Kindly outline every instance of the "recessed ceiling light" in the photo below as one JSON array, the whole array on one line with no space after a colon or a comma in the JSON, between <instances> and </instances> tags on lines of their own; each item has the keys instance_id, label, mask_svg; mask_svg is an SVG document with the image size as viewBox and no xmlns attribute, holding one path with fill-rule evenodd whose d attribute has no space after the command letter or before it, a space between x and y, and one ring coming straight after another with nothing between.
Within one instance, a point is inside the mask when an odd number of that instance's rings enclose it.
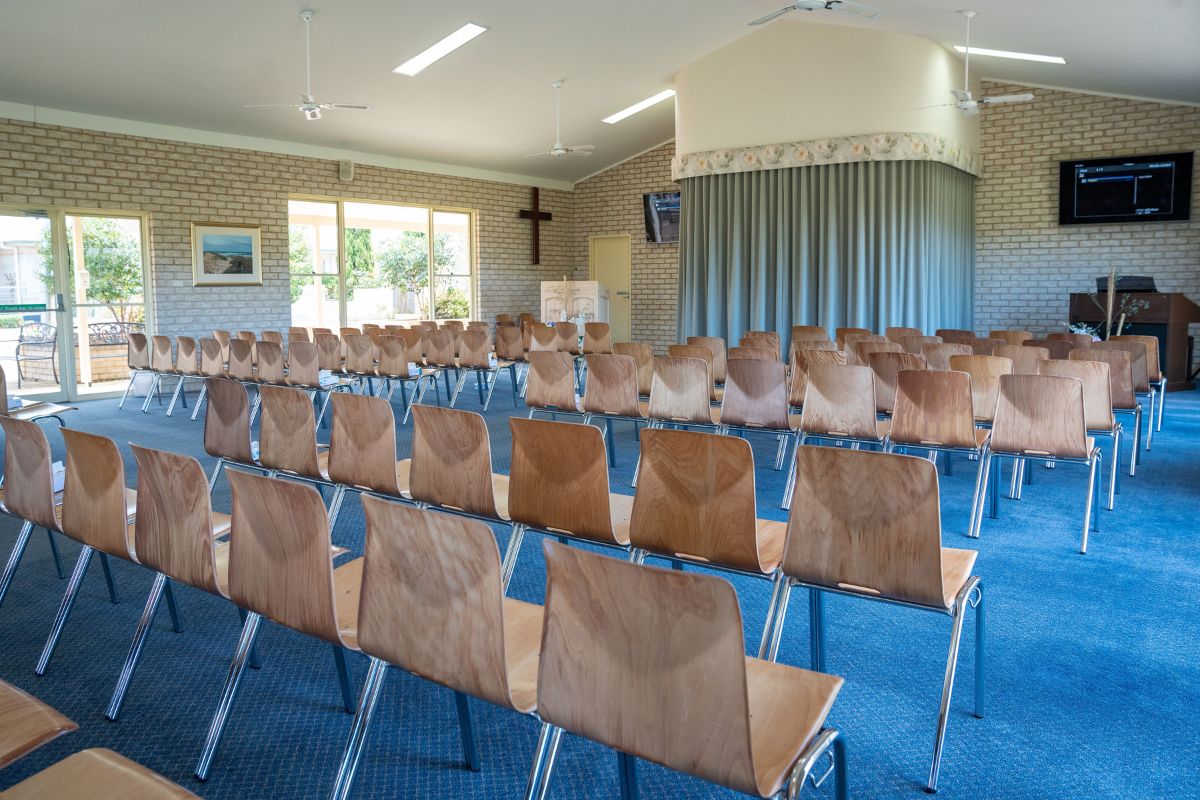
<instances>
[{"instance_id":1,"label":"recessed ceiling light","mask_svg":"<svg viewBox=\"0 0 1200 800\"><path fill-rule=\"evenodd\" d=\"M968 52L972 55L988 56L995 57L1058 64L1067 64L1066 60L1062 57L1023 53L974 47L970 47ZM963 46L957 45L953 48L960 53L967 53L969 49Z\"/></svg>"},{"instance_id":2,"label":"recessed ceiling light","mask_svg":"<svg viewBox=\"0 0 1200 800\"><path fill-rule=\"evenodd\" d=\"M614 124L641 111L669 98L674 97L676 93L674 89L667 89L603 119L603 123Z\"/></svg>"},{"instance_id":3,"label":"recessed ceiling light","mask_svg":"<svg viewBox=\"0 0 1200 800\"><path fill-rule=\"evenodd\" d=\"M487 28L473 23L467 23L426 50L395 68L393 72L410 76L414 76L430 65L462 46L487 30Z\"/></svg>"}]
</instances>

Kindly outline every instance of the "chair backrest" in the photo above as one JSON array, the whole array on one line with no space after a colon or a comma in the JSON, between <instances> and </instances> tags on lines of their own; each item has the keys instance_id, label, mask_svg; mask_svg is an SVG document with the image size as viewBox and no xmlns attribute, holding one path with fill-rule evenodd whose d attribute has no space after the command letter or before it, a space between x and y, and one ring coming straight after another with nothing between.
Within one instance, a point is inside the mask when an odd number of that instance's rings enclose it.
<instances>
[{"instance_id":1,"label":"chair backrest","mask_svg":"<svg viewBox=\"0 0 1200 800\"><path fill-rule=\"evenodd\" d=\"M713 371L714 361L713 352L709 347L700 345L684 345L674 344L667 347L667 355L675 357L703 359L707 366L707 379L709 400L717 400L717 394Z\"/></svg>"},{"instance_id":2,"label":"chair backrest","mask_svg":"<svg viewBox=\"0 0 1200 800\"><path fill-rule=\"evenodd\" d=\"M689 336L686 340L686 345L707 347L712 354L713 381L717 384L723 384L726 379L727 362L728 356L725 340L721 337L701 336ZM770 348L767 344L762 346Z\"/></svg>"},{"instance_id":3,"label":"chair backrest","mask_svg":"<svg viewBox=\"0 0 1200 800\"><path fill-rule=\"evenodd\" d=\"M939 344L943 342L942 338L938 336L931 336L913 335L903 337L901 344L904 352L916 354L923 354L923 349L925 345L932 344Z\"/></svg>"},{"instance_id":4,"label":"chair backrest","mask_svg":"<svg viewBox=\"0 0 1200 800\"><path fill-rule=\"evenodd\" d=\"M230 340L228 348L228 376L232 379L240 381L252 381L255 377L253 358L254 343L243 339L239 338Z\"/></svg>"},{"instance_id":5,"label":"chair backrest","mask_svg":"<svg viewBox=\"0 0 1200 800\"><path fill-rule=\"evenodd\" d=\"M1019 346L1023 341L1033 338L1033 333L1023 330L992 330L989 334L989 338L1000 339L1004 340L1006 344Z\"/></svg>"},{"instance_id":6,"label":"chair backrest","mask_svg":"<svg viewBox=\"0 0 1200 800\"><path fill-rule=\"evenodd\" d=\"M291 481L231 470L229 477L232 490L232 520L229 562L229 598L238 606L282 625L339 646L348 644L339 625L334 594L331 542L326 511L320 495L313 487Z\"/></svg>"},{"instance_id":7,"label":"chair backrest","mask_svg":"<svg viewBox=\"0 0 1200 800\"><path fill-rule=\"evenodd\" d=\"M176 336L176 368L184 375L200 375L199 357L195 338L186 336Z\"/></svg>"},{"instance_id":8,"label":"chair backrest","mask_svg":"<svg viewBox=\"0 0 1200 800\"><path fill-rule=\"evenodd\" d=\"M320 354L316 345L306 340L297 340L289 343L287 384L311 388L319 387Z\"/></svg>"},{"instance_id":9,"label":"chair backrest","mask_svg":"<svg viewBox=\"0 0 1200 800\"><path fill-rule=\"evenodd\" d=\"M362 330L357 327L348 327L344 326L339 328L338 334L340 338L344 339L346 337L352 335L358 335L362 334Z\"/></svg>"},{"instance_id":10,"label":"chair backrest","mask_svg":"<svg viewBox=\"0 0 1200 800\"><path fill-rule=\"evenodd\" d=\"M367 495L363 500L367 529L358 622L358 642L363 652L430 680L505 707L516 708L508 683L500 560L494 534L483 522L419 509Z\"/></svg>"},{"instance_id":11,"label":"chair backrest","mask_svg":"<svg viewBox=\"0 0 1200 800\"><path fill-rule=\"evenodd\" d=\"M219 342L223 349L227 349L228 344L231 338L231 334L228 330L218 329L214 329L212 332L212 338Z\"/></svg>"},{"instance_id":12,"label":"chair backrest","mask_svg":"<svg viewBox=\"0 0 1200 800\"><path fill-rule=\"evenodd\" d=\"M496 351L498 358L513 361L521 361L525 359L520 330L516 327L511 325L501 325L496 328L495 341Z\"/></svg>"},{"instance_id":13,"label":"chair backrest","mask_svg":"<svg viewBox=\"0 0 1200 800\"><path fill-rule=\"evenodd\" d=\"M459 320L442 320L440 323L440 329L458 333L465 331L465 324Z\"/></svg>"},{"instance_id":14,"label":"chair backrest","mask_svg":"<svg viewBox=\"0 0 1200 800\"><path fill-rule=\"evenodd\" d=\"M700 358L689 358L674 356L654 357L652 383L648 412L651 419L693 423L712 424L710 397L710 373L708 363Z\"/></svg>"},{"instance_id":15,"label":"chair backrest","mask_svg":"<svg viewBox=\"0 0 1200 800\"><path fill-rule=\"evenodd\" d=\"M333 334L332 329L327 327L314 327L310 329L314 339L319 334Z\"/></svg>"},{"instance_id":16,"label":"chair backrest","mask_svg":"<svg viewBox=\"0 0 1200 800\"><path fill-rule=\"evenodd\" d=\"M1072 342L1060 339L1034 339L1026 339L1021 345L1027 347L1038 347L1044 349L1048 352L1050 359L1066 359L1072 349L1076 349Z\"/></svg>"},{"instance_id":17,"label":"chair backrest","mask_svg":"<svg viewBox=\"0 0 1200 800\"><path fill-rule=\"evenodd\" d=\"M409 491L413 500L432 504L490 518L499 519L493 487L489 436L487 426L482 416L473 412L427 405L412 405L414 423Z\"/></svg>"},{"instance_id":18,"label":"chair backrest","mask_svg":"<svg viewBox=\"0 0 1200 800\"><path fill-rule=\"evenodd\" d=\"M729 361L741 359L744 360L757 360L778 362L778 353L771 349L762 347L748 346L739 346L728 349L727 360Z\"/></svg>"},{"instance_id":19,"label":"chair backrest","mask_svg":"<svg viewBox=\"0 0 1200 800\"><path fill-rule=\"evenodd\" d=\"M319 369L334 372L342 372L343 348L341 338L331 333L315 333L314 341L318 351L318 357Z\"/></svg>"},{"instance_id":20,"label":"chair backrest","mask_svg":"<svg viewBox=\"0 0 1200 800\"><path fill-rule=\"evenodd\" d=\"M403 340L409 355L410 361L418 362L422 361L423 351L421 347L422 343L422 330L415 327L407 329L396 325L396 330L390 331L391 335L395 336Z\"/></svg>"},{"instance_id":21,"label":"chair backrest","mask_svg":"<svg viewBox=\"0 0 1200 800\"><path fill-rule=\"evenodd\" d=\"M63 497L61 531L68 536L108 554L131 560L136 558L133 545L129 540L124 466L118 447L111 439L76 429L61 428L66 446L66 469Z\"/></svg>"},{"instance_id":22,"label":"chair backrest","mask_svg":"<svg viewBox=\"0 0 1200 800\"><path fill-rule=\"evenodd\" d=\"M247 330L240 330L236 332L236 339L251 343L251 344L256 343L257 339L255 332Z\"/></svg>"},{"instance_id":23,"label":"chair backrest","mask_svg":"<svg viewBox=\"0 0 1200 800\"><path fill-rule=\"evenodd\" d=\"M912 456L828 447L801 447L797 453L795 493L789 516L783 568L785 574L806 583L942 609L947 608L942 579L940 509L936 466L926 459Z\"/></svg>"},{"instance_id":24,"label":"chair backrest","mask_svg":"<svg viewBox=\"0 0 1200 800\"><path fill-rule=\"evenodd\" d=\"M167 372L174 370L173 353L173 346L169 337L161 335L153 335L151 339L151 358L150 365L152 370Z\"/></svg>"},{"instance_id":25,"label":"chair backrest","mask_svg":"<svg viewBox=\"0 0 1200 800\"><path fill-rule=\"evenodd\" d=\"M869 366L869 357L872 353L885 352L903 352L903 347L898 343L890 341L877 341L857 340L849 343L847 363L862 366Z\"/></svg>"},{"instance_id":26,"label":"chair backrest","mask_svg":"<svg viewBox=\"0 0 1200 800\"><path fill-rule=\"evenodd\" d=\"M838 344L826 338L813 335L807 336L793 336L790 343L787 362L790 363L794 358L795 352L799 350L821 350L840 351L841 349Z\"/></svg>"},{"instance_id":27,"label":"chair backrest","mask_svg":"<svg viewBox=\"0 0 1200 800\"><path fill-rule=\"evenodd\" d=\"M869 335L874 334L872 330L866 328L856 327L840 327L835 329L835 341L841 348L845 349L846 336L850 335Z\"/></svg>"},{"instance_id":28,"label":"chair backrest","mask_svg":"<svg viewBox=\"0 0 1200 800\"><path fill-rule=\"evenodd\" d=\"M900 352L876 352L868 356L868 363L875 376L874 383L877 413L891 413L896 400L897 376L903 370L927 370L927 363L922 355Z\"/></svg>"},{"instance_id":29,"label":"chair backrest","mask_svg":"<svg viewBox=\"0 0 1200 800\"><path fill-rule=\"evenodd\" d=\"M379 364L376 371L380 376L392 378L404 378L413 377L410 367L410 356L404 340L400 337L392 335L386 335L379 338L377 343Z\"/></svg>"},{"instance_id":30,"label":"chair backrest","mask_svg":"<svg viewBox=\"0 0 1200 800\"><path fill-rule=\"evenodd\" d=\"M315 429L315 412L313 404L304 389L276 386L261 386L260 391L262 402L262 417L259 436L259 462L266 468L300 475L322 481L318 461L318 450Z\"/></svg>"},{"instance_id":31,"label":"chair backrest","mask_svg":"<svg viewBox=\"0 0 1200 800\"><path fill-rule=\"evenodd\" d=\"M884 334L887 339L903 345L903 339L912 336L922 336L922 329L911 327L902 327L895 326L885 328Z\"/></svg>"},{"instance_id":32,"label":"chair backrest","mask_svg":"<svg viewBox=\"0 0 1200 800\"><path fill-rule=\"evenodd\" d=\"M459 337L459 364L464 367L474 367L480 369L489 369L491 365L489 358L491 351L491 340L487 330L470 329L461 333Z\"/></svg>"},{"instance_id":33,"label":"chair backrest","mask_svg":"<svg viewBox=\"0 0 1200 800\"><path fill-rule=\"evenodd\" d=\"M427 332L424 338L425 358L427 365L455 367L456 332L447 328Z\"/></svg>"},{"instance_id":34,"label":"chair backrest","mask_svg":"<svg viewBox=\"0 0 1200 800\"><path fill-rule=\"evenodd\" d=\"M1110 368L1108 362L1089 360L1066 360L1054 359L1040 363L1040 374L1079 379L1083 385L1084 411L1087 429L1091 431L1112 431L1115 425L1110 382Z\"/></svg>"},{"instance_id":35,"label":"chair backrest","mask_svg":"<svg viewBox=\"0 0 1200 800\"><path fill-rule=\"evenodd\" d=\"M1003 357L982 355L955 355L950 358L950 369L968 373L970 380L973 414L976 421L990 423L994 419L999 389L999 379L1001 375L1012 374L1013 365L1011 360Z\"/></svg>"},{"instance_id":36,"label":"chair backrest","mask_svg":"<svg viewBox=\"0 0 1200 800\"><path fill-rule=\"evenodd\" d=\"M897 390L892 419L891 441L902 444L970 448L977 448L971 390L971 378L967 373L954 371L904 370L897 375Z\"/></svg>"},{"instance_id":37,"label":"chair backrest","mask_svg":"<svg viewBox=\"0 0 1200 800\"><path fill-rule=\"evenodd\" d=\"M1160 382L1162 378L1161 365L1159 353L1159 341L1157 336L1147 335L1113 335L1107 340L1112 343L1121 342L1141 342L1146 349L1146 360L1148 381L1156 384ZM1090 341L1085 344L1076 346L1083 348L1091 345Z\"/></svg>"},{"instance_id":38,"label":"chair backrest","mask_svg":"<svg viewBox=\"0 0 1200 800\"><path fill-rule=\"evenodd\" d=\"M818 337L827 341L830 340L828 329L824 326L806 325L792 325L790 332L790 336L792 340L799 338L807 338Z\"/></svg>"},{"instance_id":39,"label":"chair backrest","mask_svg":"<svg viewBox=\"0 0 1200 800\"><path fill-rule=\"evenodd\" d=\"M928 343L923 345L921 353L925 356L929 370L950 370L949 361L953 355L972 355L973 351L970 345L959 343Z\"/></svg>"},{"instance_id":40,"label":"chair backrest","mask_svg":"<svg viewBox=\"0 0 1200 800\"><path fill-rule=\"evenodd\" d=\"M546 608L538 681L538 714L544 721L605 745L755 796L760 795L751 749L745 649L738 598L731 584L713 575L674 572L630 563L548 542L544 547L547 570ZM637 609L637 613L616 613L615 609Z\"/></svg>"},{"instance_id":41,"label":"chair backrest","mask_svg":"<svg viewBox=\"0 0 1200 800\"><path fill-rule=\"evenodd\" d=\"M760 346L767 347L774 350L777 354L781 352L781 342L779 334L775 331L757 330L748 330L743 333L741 343L745 343L749 340L756 339L763 340L762 345L748 345L751 346Z\"/></svg>"},{"instance_id":42,"label":"chair backrest","mask_svg":"<svg viewBox=\"0 0 1200 800\"><path fill-rule=\"evenodd\" d=\"M657 554L670 556L678 554L702 558L713 564L758 572L768 572L774 565L764 564L758 549L753 455L748 441L736 437L668 429L645 429L641 435L641 460L630 526L631 545Z\"/></svg>"},{"instance_id":43,"label":"chair backrest","mask_svg":"<svg viewBox=\"0 0 1200 800\"><path fill-rule=\"evenodd\" d=\"M514 319L512 315L507 313L500 313L495 316L496 323L510 324L514 322Z\"/></svg>"},{"instance_id":44,"label":"chair backrest","mask_svg":"<svg viewBox=\"0 0 1200 800\"><path fill-rule=\"evenodd\" d=\"M1088 458L1085 414L1082 383L1079 379L1047 375L1012 374L1000 376L998 400L990 447L996 452L1047 455L1068 458Z\"/></svg>"},{"instance_id":45,"label":"chair backrest","mask_svg":"<svg viewBox=\"0 0 1200 800\"><path fill-rule=\"evenodd\" d=\"M807 388L804 396L801 429L808 434L831 435L872 439L878 437L874 381L874 374L869 367L809 362Z\"/></svg>"},{"instance_id":46,"label":"chair backrest","mask_svg":"<svg viewBox=\"0 0 1200 800\"><path fill-rule=\"evenodd\" d=\"M722 424L775 430L790 431L786 366L773 358L769 360L749 359L737 359L729 361L723 401L721 407L720 420Z\"/></svg>"},{"instance_id":47,"label":"chair backrest","mask_svg":"<svg viewBox=\"0 0 1200 800\"><path fill-rule=\"evenodd\" d=\"M1007 344L998 346L993 351L994 356L1008 358L1013 362L1013 374L1038 375L1040 361L1050 359L1050 352L1045 348L1033 346L1027 347L1021 344Z\"/></svg>"},{"instance_id":48,"label":"chair backrest","mask_svg":"<svg viewBox=\"0 0 1200 800\"><path fill-rule=\"evenodd\" d=\"M239 382L217 378L206 378L207 394L204 434L204 449L209 455L243 463L253 463L250 434L249 403L246 388Z\"/></svg>"},{"instance_id":49,"label":"chair backrest","mask_svg":"<svg viewBox=\"0 0 1200 800\"><path fill-rule=\"evenodd\" d=\"M303 342L311 342L311 338L308 329L304 327L293 326L288 328L288 339L289 343L298 341Z\"/></svg>"},{"instance_id":50,"label":"chair backrest","mask_svg":"<svg viewBox=\"0 0 1200 800\"><path fill-rule=\"evenodd\" d=\"M628 416L636 418L641 416L638 389L637 364L632 356L611 354L594 354L586 356L587 378L582 404L584 411L604 414Z\"/></svg>"},{"instance_id":51,"label":"chair backrest","mask_svg":"<svg viewBox=\"0 0 1200 800\"><path fill-rule=\"evenodd\" d=\"M871 342L894 345L900 347L898 343L892 341L881 335L870 333L859 333L855 332L846 334L841 345L841 349L845 350L850 358L854 358L856 345L861 342Z\"/></svg>"},{"instance_id":52,"label":"chair backrest","mask_svg":"<svg viewBox=\"0 0 1200 800\"><path fill-rule=\"evenodd\" d=\"M378 344L378 342L386 333L385 329L377 325L364 325L363 327L364 335L368 337L374 343Z\"/></svg>"},{"instance_id":53,"label":"chair backrest","mask_svg":"<svg viewBox=\"0 0 1200 800\"><path fill-rule=\"evenodd\" d=\"M975 341L976 337L973 331L960 329L936 329L935 334L942 338L943 342L948 343L963 344L970 345Z\"/></svg>"},{"instance_id":54,"label":"chair backrest","mask_svg":"<svg viewBox=\"0 0 1200 800\"><path fill-rule=\"evenodd\" d=\"M55 512L51 451L44 432L36 422L11 418L0 414L0 425L5 435L5 456L4 505L11 514L44 528L57 531L59 525Z\"/></svg>"},{"instance_id":55,"label":"chair backrest","mask_svg":"<svg viewBox=\"0 0 1200 800\"><path fill-rule=\"evenodd\" d=\"M528 348L529 352L542 351L554 351L558 350L557 334L555 328L543 323L530 323L527 329L531 335Z\"/></svg>"},{"instance_id":56,"label":"chair backrest","mask_svg":"<svg viewBox=\"0 0 1200 800\"><path fill-rule=\"evenodd\" d=\"M654 357L650 345L643 343L615 343L613 347L614 354L627 355L634 358L637 366L638 394L642 396L649 396L651 389L654 367Z\"/></svg>"},{"instance_id":57,"label":"chair backrest","mask_svg":"<svg viewBox=\"0 0 1200 800\"><path fill-rule=\"evenodd\" d=\"M606 354L612 352L611 332L609 324L604 322L590 322L584 324L584 335L583 350L584 354Z\"/></svg>"},{"instance_id":58,"label":"chair backrest","mask_svg":"<svg viewBox=\"0 0 1200 800\"><path fill-rule=\"evenodd\" d=\"M836 349L824 349L794 348L791 355L791 373L789 387L789 405L800 408L803 404L808 381L808 371L811 364L825 363L845 365L847 361L846 353Z\"/></svg>"},{"instance_id":59,"label":"chair backrest","mask_svg":"<svg viewBox=\"0 0 1200 800\"><path fill-rule=\"evenodd\" d=\"M370 336L363 334L347 334L343 339L345 350L345 368L346 372L358 375L374 375L377 350L377 346Z\"/></svg>"},{"instance_id":60,"label":"chair backrest","mask_svg":"<svg viewBox=\"0 0 1200 800\"><path fill-rule=\"evenodd\" d=\"M574 384L574 370L572 357L567 352L554 352L533 350L529 354L529 369L526 386L526 405L531 408L555 408L571 411L576 411L576 398Z\"/></svg>"},{"instance_id":61,"label":"chair backrest","mask_svg":"<svg viewBox=\"0 0 1200 800\"><path fill-rule=\"evenodd\" d=\"M396 472L397 468L394 413L386 399L335 391L332 395L333 416L328 463L329 478L336 483L358 487L398 497L400 493Z\"/></svg>"},{"instance_id":62,"label":"chair backrest","mask_svg":"<svg viewBox=\"0 0 1200 800\"><path fill-rule=\"evenodd\" d=\"M1118 341L1106 341L1093 343L1091 347L1100 350L1123 350L1129 354L1131 376L1134 393L1144 394L1149 392L1148 349L1143 342L1116 340Z\"/></svg>"},{"instance_id":63,"label":"chair backrest","mask_svg":"<svg viewBox=\"0 0 1200 800\"><path fill-rule=\"evenodd\" d=\"M1074 360L1083 360L1103 362L1109 365L1111 400L1115 409L1126 410L1133 409L1136 404L1131 366L1128 352L1113 348L1090 347L1092 348L1072 350L1068 358Z\"/></svg>"},{"instance_id":64,"label":"chair backrest","mask_svg":"<svg viewBox=\"0 0 1200 800\"><path fill-rule=\"evenodd\" d=\"M1072 343L1074 349L1085 349L1091 346L1092 342L1092 336L1087 334L1068 332L1053 332L1048 334L1046 338L1052 340L1062 340ZM1157 342L1157 337L1148 337L1153 339Z\"/></svg>"},{"instance_id":65,"label":"chair backrest","mask_svg":"<svg viewBox=\"0 0 1200 800\"><path fill-rule=\"evenodd\" d=\"M559 321L555 323L553 330L554 330L556 339L556 346L559 351L575 354L580 354L579 345L579 336L578 327L575 323Z\"/></svg>"},{"instance_id":66,"label":"chair backrest","mask_svg":"<svg viewBox=\"0 0 1200 800\"><path fill-rule=\"evenodd\" d=\"M982 338L974 340L971 344L973 352L977 355L983 355L990 356L994 355L997 348L1008 344L1004 339L996 338Z\"/></svg>"},{"instance_id":67,"label":"chair backrest","mask_svg":"<svg viewBox=\"0 0 1200 800\"><path fill-rule=\"evenodd\" d=\"M278 343L264 339L256 344L257 356L257 380L262 383L281 383L285 380L282 345Z\"/></svg>"},{"instance_id":68,"label":"chair backrest","mask_svg":"<svg viewBox=\"0 0 1200 800\"><path fill-rule=\"evenodd\" d=\"M282 348L284 341L283 335L280 332L271 330L262 331L261 340L267 342L271 342L277 344Z\"/></svg>"},{"instance_id":69,"label":"chair backrest","mask_svg":"<svg viewBox=\"0 0 1200 800\"><path fill-rule=\"evenodd\" d=\"M127 336L127 364L130 370L141 369L146 369L150 367L150 353L148 339L145 333L131 332Z\"/></svg>"},{"instance_id":70,"label":"chair backrest","mask_svg":"<svg viewBox=\"0 0 1200 800\"><path fill-rule=\"evenodd\" d=\"M135 524L136 555L140 564L185 584L218 595L223 594L217 575L210 500L206 476L198 461L190 456L130 444L138 466L137 509Z\"/></svg>"},{"instance_id":71,"label":"chair backrest","mask_svg":"<svg viewBox=\"0 0 1200 800\"><path fill-rule=\"evenodd\" d=\"M225 352L220 343L215 339L204 338L200 340L200 374L207 377L216 378L224 377L225 367L224 360Z\"/></svg>"},{"instance_id":72,"label":"chair backrest","mask_svg":"<svg viewBox=\"0 0 1200 800\"><path fill-rule=\"evenodd\" d=\"M512 439L512 454L509 490L509 514L512 520L541 530L564 531L576 536L606 544L619 544L613 529L609 497L608 467L604 443L600 430L596 426L511 417L509 423Z\"/></svg>"}]
</instances>

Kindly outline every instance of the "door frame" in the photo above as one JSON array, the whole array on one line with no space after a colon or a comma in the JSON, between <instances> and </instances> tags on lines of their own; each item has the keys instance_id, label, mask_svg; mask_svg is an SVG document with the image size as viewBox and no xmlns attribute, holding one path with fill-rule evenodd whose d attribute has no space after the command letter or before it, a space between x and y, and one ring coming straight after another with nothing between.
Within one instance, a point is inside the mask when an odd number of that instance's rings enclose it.
<instances>
[{"instance_id":1,"label":"door frame","mask_svg":"<svg viewBox=\"0 0 1200 800\"><path fill-rule=\"evenodd\" d=\"M630 273L630 283L628 295L629 305L629 339L633 339L632 290L632 235L627 233L614 233L608 234L598 233L589 235L588 240L589 247L588 254L588 272L589 280L596 280L594 258L596 239L625 239L628 245ZM612 299L610 296L609 307L610 323L612 316ZM609 289L615 296L616 290Z\"/></svg>"}]
</instances>

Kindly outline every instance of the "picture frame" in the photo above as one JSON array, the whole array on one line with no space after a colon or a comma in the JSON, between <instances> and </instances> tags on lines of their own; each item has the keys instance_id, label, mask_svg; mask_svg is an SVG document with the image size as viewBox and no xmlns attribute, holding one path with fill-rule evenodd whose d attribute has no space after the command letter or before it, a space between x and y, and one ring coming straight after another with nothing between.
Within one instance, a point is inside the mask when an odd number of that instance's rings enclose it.
<instances>
[{"instance_id":1,"label":"picture frame","mask_svg":"<svg viewBox=\"0 0 1200 800\"><path fill-rule=\"evenodd\" d=\"M261 226L252 226L229 223L191 223L191 234L194 286L219 286L262 285Z\"/></svg>"}]
</instances>

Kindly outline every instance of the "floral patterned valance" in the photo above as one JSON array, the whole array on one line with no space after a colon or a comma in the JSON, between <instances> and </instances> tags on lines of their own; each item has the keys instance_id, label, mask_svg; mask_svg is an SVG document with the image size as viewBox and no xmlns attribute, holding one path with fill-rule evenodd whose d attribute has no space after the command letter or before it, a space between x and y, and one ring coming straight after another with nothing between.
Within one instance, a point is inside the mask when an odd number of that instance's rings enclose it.
<instances>
[{"instance_id":1,"label":"floral patterned valance","mask_svg":"<svg viewBox=\"0 0 1200 800\"><path fill-rule=\"evenodd\" d=\"M701 176L786 168L870 161L916 160L941 162L977 176L980 172L979 156L971 150L935 133L882 133L817 139L801 142L724 149L679 155L672 160L672 171L674 180Z\"/></svg>"}]
</instances>

